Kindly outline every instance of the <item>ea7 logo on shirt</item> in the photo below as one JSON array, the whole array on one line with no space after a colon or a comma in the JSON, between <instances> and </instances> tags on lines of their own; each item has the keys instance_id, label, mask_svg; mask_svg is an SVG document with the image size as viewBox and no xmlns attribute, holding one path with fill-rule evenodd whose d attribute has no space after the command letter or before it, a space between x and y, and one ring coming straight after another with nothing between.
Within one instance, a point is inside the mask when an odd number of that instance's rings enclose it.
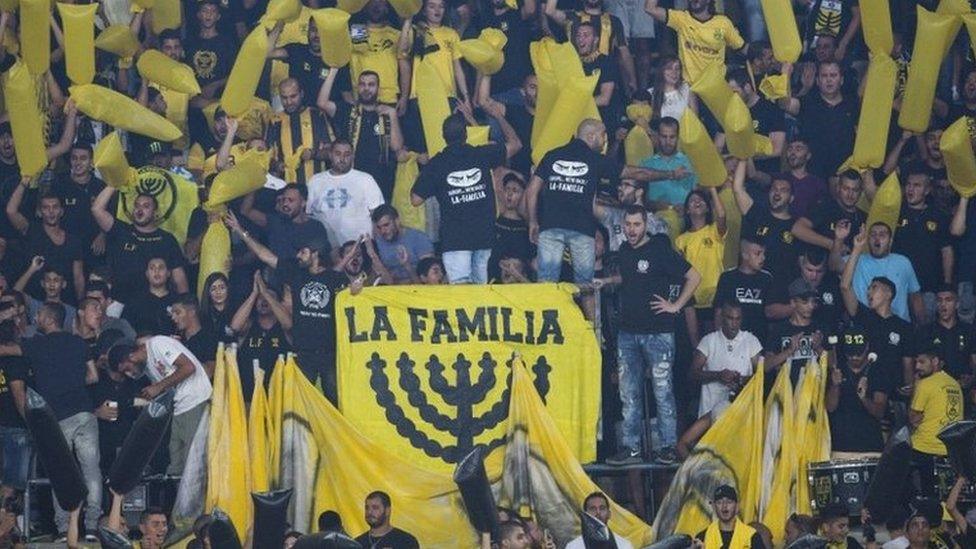
<instances>
[{"instance_id":1,"label":"ea7 logo on shirt","mask_svg":"<svg viewBox=\"0 0 976 549\"><path fill-rule=\"evenodd\" d=\"M464 188L472 186L480 182L483 174L479 168L473 168L469 170L451 172L447 176L447 183L453 187Z\"/></svg>"},{"instance_id":2,"label":"ea7 logo on shirt","mask_svg":"<svg viewBox=\"0 0 976 549\"><path fill-rule=\"evenodd\" d=\"M583 162L562 160L558 160L553 163L552 168L554 172L565 177L580 177L587 174L589 170L589 165Z\"/></svg>"},{"instance_id":3,"label":"ea7 logo on shirt","mask_svg":"<svg viewBox=\"0 0 976 549\"><path fill-rule=\"evenodd\" d=\"M648 260L642 259L637 262L636 268L639 273L643 274L648 272L650 265Z\"/></svg>"},{"instance_id":4,"label":"ea7 logo on shirt","mask_svg":"<svg viewBox=\"0 0 976 549\"><path fill-rule=\"evenodd\" d=\"M300 297L302 305L310 309L323 309L330 303L331 293L327 286L321 283L312 281L303 286L300 293Z\"/></svg>"}]
</instances>

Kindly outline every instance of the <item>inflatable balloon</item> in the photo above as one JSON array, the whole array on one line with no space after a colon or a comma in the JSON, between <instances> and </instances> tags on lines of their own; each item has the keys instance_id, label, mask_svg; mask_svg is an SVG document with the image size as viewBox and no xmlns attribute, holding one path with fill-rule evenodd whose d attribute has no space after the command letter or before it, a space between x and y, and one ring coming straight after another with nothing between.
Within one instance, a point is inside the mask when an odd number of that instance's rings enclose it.
<instances>
[{"instance_id":1,"label":"inflatable balloon","mask_svg":"<svg viewBox=\"0 0 976 549\"><path fill-rule=\"evenodd\" d=\"M0 0L0 11L4 11L6 12L13 13L18 10L19 4L19 0Z\"/></svg>"},{"instance_id":2,"label":"inflatable balloon","mask_svg":"<svg viewBox=\"0 0 976 549\"><path fill-rule=\"evenodd\" d=\"M50 38L49 21L51 14L51 2L47 0L20 0L20 44L32 44L34 46L22 48L22 58L33 75L39 75L47 72L50 66Z\"/></svg>"},{"instance_id":3,"label":"inflatable balloon","mask_svg":"<svg viewBox=\"0 0 976 549\"><path fill-rule=\"evenodd\" d=\"M691 90L700 97L710 111L721 124L729 102L734 93L725 79L725 68L724 64L716 63L711 65L703 71L699 79L691 86Z\"/></svg>"},{"instance_id":4,"label":"inflatable balloon","mask_svg":"<svg viewBox=\"0 0 976 549\"><path fill-rule=\"evenodd\" d=\"M454 472L453 478L461 494L470 522L477 532L496 533L498 528L498 515L490 484L484 465L484 461L486 450L484 446L479 445L470 451L458 464Z\"/></svg>"},{"instance_id":5,"label":"inflatable balloon","mask_svg":"<svg viewBox=\"0 0 976 549\"><path fill-rule=\"evenodd\" d=\"M276 548L282 546L284 535L288 527L287 515L289 503L292 493L292 489L287 489L270 492L252 493L252 498L254 509L253 548Z\"/></svg>"},{"instance_id":6,"label":"inflatable balloon","mask_svg":"<svg viewBox=\"0 0 976 549\"><path fill-rule=\"evenodd\" d=\"M485 145L489 143L490 131L490 126L469 126L467 129L467 136L466 143L473 146Z\"/></svg>"},{"instance_id":7,"label":"inflatable balloon","mask_svg":"<svg viewBox=\"0 0 976 549\"><path fill-rule=\"evenodd\" d=\"M218 220L210 223L202 238L198 279L198 297L202 297L206 279L212 274L218 272L229 274L231 254L231 244L229 231L222 221Z\"/></svg>"},{"instance_id":8,"label":"inflatable balloon","mask_svg":"<svg viewBox=\"0 0 976 549\"><path fill-rule=\"evenodd\" d=\"M446 145L443 138L442 127L444 120L451 114L449 101L445 90L435 70L426 59L420 59L413 65L417 76L415 80L418 105L428 154L432 156L441 151Z\"/></svg>"},{"instance_id":9,"label":"inflatable balloon","mask_svg":"<svg viewBox=\"0 0 976 549\"><path fill-rule=\"evenodd\" d=\"M779 61L793 63L799 58L802 48L792 4L789 0L761 0L761 5L775 59Z\"/></svg>"},{"instance_id":10,"label":"inflatable balloon","mask_svg":"<svg viewBox=\"0 0 976 549\"><path fill-rule=\"evenodd\" d=\"M626 114L628 119L635 124L628 132L624 140L625 160L628 165L638 165L645 159L653 155L653 143L645 128L648 124L653 114L651 106L647 102L639 101L626 106Z\"/></svg>"},{"instance_id":11,"label":"inflatable balloon","mask_svg":"<svg viewBox=\"0 0 976 549\"><path fill-rule=\"evenodd\" d=\"M140 413L124 440L121 448L114 461L109 474L109 484L115 493L125 495L137 486L141 481L144 470L158 449L172 418L174 392L168 391L150 402Z\"/></svg>"},{"instance_id":12,"label":"inflatable balloon","mask_svg":"<svg viewBox=\"0 0 976 549\"><path fill-rule=\"evenodd\" d=\"M863 0L859 2L861 17L861 26L863 30L865 43L872 54L890 56L893 49L894 43L893 39L889 0Z\"/></svg>"},{"instance_id":13,"label":"inflatable balloon","mask_svg":"<svg viewBox=\"0 0 976 549\"><path fill-rule=\"evenodd\" d=\"M94 29L94 20L98 4L67 4L58 2L57 6L61 17L64 29L66 73L73 84L87 84L92 82L95 72Z\"/></svg>"},{"instance_id":14,"label":"inflatable balloon","mask_svg":"<svg viewBox=\"0 0 976 549\"><path fill-rule=\"evenodd\" d=\"M74 85L69 88L70 96L75 102L79 111L92 118L106 123L117 128L141 134L160 141L172 142L181 136L181 132L172 122L116 91L94 84Z\"/></svg>"},{"instance_id":15,"label":"inflatable balloon","mask_svg":"<svg viewBox=\"0 0 976 549\"><path fill-rule=\"evenodd\" d=\"M136 64L140 76L144 78L173 90L193 96L200 94L201 90L192 68L187 65L174 60L158 50L148 50L143 52Z\"/></svg>"},{"instance_id":16,"label":"inflatable balloon","mask_svg":"<svg viewBox=\"0 0 976 549\"><path fill-rule=\"evenodd\" d=\"M737 158L745 160L752 157L755 153L755 133L753 127L753 120L749 110L739 95L735 94L730 99L724 115L723 126L725 130L726 142L729 152Z\"/></svg>"},{"instance_id":17,"label":"inflatable balloon","mask_svg":"<svg viewBox=\"0 0 976 549\"><path fill-rule=\"evenodd\" d=\"M892 108L899 66L886 54L872 54L868 71L853 153L852 166L856 168L879 168L884 162Z\"/></svg>"},{"instance_id":18,"label":"inflatable balloon","mask_svg":"<svg viewBox=\"0 0 976 549\"><path fill-rule=\"evenodd\" d=\"M88 493L82 474L74 455L69 447L55 414L43 397L31 388L27 388L26 422L31 434L36 454L48 475L51 487L57 499L58 504L64 511L73 511L83 503Z\"/></svg>"},{"instance_id":19,"label":"inflatable balloon","mask_svg":"<svg viewBox=\"0 0 976 549\"><path fill-rule=\"evenodd\" d=\"M154 0L154 5L152 9L152 17L151 26L154 34L158 34L167 29L177 29L181 27L182 23L181 3L180 0Z\"/></svg>"},{"instance_id":20,"label":"inflatable balloon","mask_svg":"<svg viewBox=\"0 0 976 549\"><path fill-rule=\"evenodd\" d=\"M938 437L946 446L950 463L957 475L970 479L976 478L976 421L958 421L945 427L938 433Z\"/></svg>"},{"instance_id":21,"label":"inflatable balloon","mask_svg":"<svg viewBox=\"0 0 976 549\"><path fill-rule=\"evenodd\" d=\"M411 190L419 174L419 170L416 153L410 151L406 159L398 162L396 170L392 200L392 204L400 214L400 222L402 226L425 231L427 222L425 206L415 207L410 202Z\"/></svg>"},{"instance_id":22,"label":"inflatable balloon","mask_svg":"<svg viewBox=\"0 0 976 549\"><path fill-rule=\"evenodd\" d=\"M265 13L265 17L272 21L281 21L290 22L296 20L300 16L302 5L299 0L270 0Z\"/></svg>"},{"instance_id":23,"label":"inflatable balloon","mask_svg":"<svg viewBox=\"0 0 976 549\"><path fill-rule=\"evenodd\" d=\"M940 148L945 162L948 179L953 188L962 196L969 198L976 195L976 160L971 141L971 128L974 123L973 119L965 116L960 118L944 131L940 141Z\"/></svg>"},{"instance_id":24,"label":"inflatable balloon","mask_svg":"<svg viewBox=\"0 0 976 549\"><path fill-rule=\"evenodd\" d=\"M351 37L349 27L350 14L340 9L332 8L312 10L312 17L317 27L321 46L320 51L321 58L326 65L333 68L340 68L345 66L350 62L352 51Z\"/></svg>"},{"instance_id":25,"label":"inflatable balloon","mask_svg":"<svg viewBox=\"0 0 976 549\"><path fill-rule=\"evenodd\" d=\"M390 4L401 19L404 19L412 17L419 12L422 6L422 0L390 0Z\"/></svg>"},{"instance_id":26,"label":"inflatable balloon","mask_svg":"<svg viewBox=\"0 0 976 549\"><path fill-rule=\"evenodd\" d=\"M268 47L268 40L267 31L261 26L257 26L244 41L238 53L220 101L221 106L227 114L233 117L238 117L244 114L250 106L259 82L266 59Z\"/></svg>"},{"instance_id":27,"label":"inflatable balloon","mask_svg":"<svg viewBox=\"0 0 976 549\"><path fill-rule=\"evenodd\" d=\"M963 15L968 14L972 12L972 7L968 1L969 0L939 0L936 12L940 14Z\"/></svg>"},{"instance_id":28,"label":"inflatable balloon","mask_svg":"<svg viewBox=\"0 0 976 549\"><path fill-rule=\"evenodd\" d=\"M867 220L868 229L875 223L880 222L886 224L893 233L897 227L901 209L902 193L897 172L892 172L880 185L870 205Z\"/></svg>"},{"instance_id":29,"label":"inflatable balloon","mask_svg":"<svg viewBox=\"0 0 976 549\"><path fill-rule=\"evenodd\" d=\"M768 75L759 83L759 91L770 101L774 101L789 96L789 79L783 75Z\"/></svg>"},{"instance_id":30,"label":"inflatable balloon","mask_svg":"<svg viewBox=\"0 0 976 549\"><path fill-rule=\"evenodd\" d=\"M717 187L724 183L728 175L723 161L703 125L691 109L686 109L680 122L679 141L682 149L688 157L698 177L699 183L703 186Z\"/></svg>"},{"instance_id":31,"label":"inflatable balloon","mask_svg":"<svg viewBox=\"0 0 976 549\"><path fill-rule=\"evenodd\" d=\"M108 185L120 190L127 189L135 182L138 175L137 170L129 165L124 152L119 133L116 131L106 136L98 143L93 152L93 167L98 170L101 177Z\"/></svg>"},{"instance_id":32,"label":"inflatable balloon","mask_svg":"<svg viewBox=\"0 0 976 549\"><path fill-rule=\"evenodd\" d=\"M43 132L44 123L39 109L34 78L25 63L17 61L4 77L3 84L5 106L10 118L11 129L15 145L15 152L21 175L33 177L39 174L48 164L46 148Z\"/></svg>"},{"instance_id":33,"label":"inflatable balloon","mask_svg":"<svg viewBox=\"0 0 976 549\"><path fill-rule=\"evenodd\" d=\"M123 58L133 57L139 50L140 44L127 25L117 24L119 25L111 25L104 29L95 39L94 44L96 48L109 52Z\"/></svg>"},{"instance_id":34,"label":"inflatable balloon","mask_svg":"<svg viewBox=\"0 0 976 549\"><path fill-rule=\"evenodd\" d=\"M586 77L580 77L561 85L550 115L547 120L537 144L532 151L533 162L538 163L546 153L553 149L563 145L574 135L580 123L587 118L599 120L600 116L591 112L595 109L593 93L598 81L598 74Z\"/></svg>"},{"instance_id":35,"label":"inflatable balloon","mask_svg":"<svg viewBox=\"0 0 976 549\"><path fill-rule=\"evenodd\" d=\"M902 106L898 121L900 127L917 132L925 132L929 125L936 84L941 64L959 29L961 22L958 16L933 13L918 5L917 10L918 16L917 35L925 39L915 41L912 58L908 71L908 76L903 97Z\"/></svg>"},{"instance_id":36,"label":"inflatable balloon","mask_svg":"<svg viewBox=\"0 0 976 549\"><path fill-rule=\"evenodd\" d=\"M337 4L337 8L342 10L350 14L355 14L362 10L368 2L368 0L338 0Z\"/></svg>"},{"instance_id":37,"label":"inflatable balloon","mask_svg":"<svg viewBox=\"0 0 976 549\"><path fill-rule=\"evenodd\" d=\"M463 58L479 72L488 75L492 75L498 72L502 67L504 63L504 55L500 49L497 49L488 42L480 38L472 39L462 40L459 45Z\"/></svg>"},{"instance_id":38,"label":"inflatable balloon","mask_svg":"<svg viewBox=\"0 0 976 549\"><path fill-rule=\"evenodd\" d=\"M479 38L497 50L503 50L508 40L508 38L503 31L497 28L490 27L483 29L479 35Z\"/></svg>"},{"instance_id":39,"label":"inflatable balloon","mask_svg":"<svg viewBox=\"0 0 976 549\"><path fill-rule=\"evenodd\" d=\"M217 207L261 188L266 181L267 170L260 165L255 157L236 161L234 166L219 173L214 180L210 188L207 201L204 205L205 209L212 211Z\"/></svg>"}]
</instances>

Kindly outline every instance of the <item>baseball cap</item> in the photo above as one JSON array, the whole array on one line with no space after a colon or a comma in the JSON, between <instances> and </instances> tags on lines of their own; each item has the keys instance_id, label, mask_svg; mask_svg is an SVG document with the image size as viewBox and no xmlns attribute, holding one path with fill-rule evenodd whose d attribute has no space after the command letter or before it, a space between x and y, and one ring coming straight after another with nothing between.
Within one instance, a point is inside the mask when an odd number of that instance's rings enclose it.
<instances>
[{"instance_id":1,"label":"baseball cap","mask_svg":"<svg viewBox=\"0 0 976 549\"><path fill-rule=\"evenodd\" d=\"M791 282L788 288L788 294L790 298L806 298L817 297L820 295L811 284L802 278L798 278Z\"/></svg>"},{"instance_id":2,"label":"baseball cap","mask_svg":"<svg viewBox=\"0 0 976 549\"><path fill-rule=\"evenodd\" d=\"M738 501L737 491L730 485L722 485L715 489L713 496L713 501L717 501L721 499L729 499L734 501Z\"/></svg>"},{"instance_id":3,"label":"baseball cap","mask_svg":"<svg viewBox=\"0 0 976 549\"><path fill-rule=\"evenodd\" d=\"M866 333L861 326L855 324L844 330L839 343L840 343L843 354L850 356L854 356L861 355L868 348L868 341Z\"/></svg>"}]
</instances>

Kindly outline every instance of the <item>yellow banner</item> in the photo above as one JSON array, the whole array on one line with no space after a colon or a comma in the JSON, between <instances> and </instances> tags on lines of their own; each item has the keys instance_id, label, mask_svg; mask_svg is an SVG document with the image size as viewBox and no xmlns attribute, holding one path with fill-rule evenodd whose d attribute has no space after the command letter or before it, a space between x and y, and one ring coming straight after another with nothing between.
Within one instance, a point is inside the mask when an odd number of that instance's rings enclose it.
<instances>
[{"instance_id":1,"label":"yellow banner","mask_svg":"<svg viewBox=\"0 0 976 549\"><path fill-rule=\"evenodd\" d=\"M593 461L600 397L600 352L594 333L572 299L573 285L534 284L530 285L421 287L417 286L368 288L356 296L341 292L336 305L340 405L343 413L360 432L407 460L433 472L449 473L474 444L486 444L493 450L504 445L511 390L513 352L520 355L557 426L580 462ZM501 452L493 452L486 463L490 477L500 474Z\"/></svg>"}]
</instances>

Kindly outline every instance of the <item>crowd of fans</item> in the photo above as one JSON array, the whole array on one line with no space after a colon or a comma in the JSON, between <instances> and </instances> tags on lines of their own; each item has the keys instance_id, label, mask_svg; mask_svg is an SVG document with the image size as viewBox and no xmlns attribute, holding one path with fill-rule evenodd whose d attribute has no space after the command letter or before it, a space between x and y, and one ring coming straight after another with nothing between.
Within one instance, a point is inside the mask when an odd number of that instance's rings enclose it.
<instances>
[{"instance_id":1,"label":"crowd of fans","mask_svg":"<svg viewBox=\"0 0 976 549\"><path fill-rule=\"evenodd\" d=\"M839 171L854 146L867 60L857 0L814 0L794 5L805 52L796 64L776 62L756 0L630 1L426 0L416 17L399 19L386 0L371 0L351 19L352 63L337 70L323 64L316 24L305 15L296 32L274 25L255 102L245 118L230 118L218 105L240 43L267 7L263 0L185 0L183 26L154 34L148 16L131 13L128 0L102 1L97 25L130 24L142 44L192 67L203 93L193 97L140 79L132 61L98 51L96 80L183 124L184 137L170 144L125 134L126 155L133 167L154 166L194 182L204 198L216 174L233 166L235 156L270 150L269 177L265 187L233 202L222 218L232 235L232 269L196 284L202 237L212 215L199 208L189 219L184 242L160 227L164 215L154 194L140 194L119 215L119 194L93 170L93 148L113 129L80 113L67 96L64 45L52 33L52 66L41 85L48 118L49 166L38 179L21 178L9 123L0 123L0 395L3 509L0 513L0 539L15 539L32 447L23 418L28 386L50 403L89 486L83 526L92 533L103 512L103 478L142 404L169 389L176 390L175 418L156 471L180 475L191 438L209 401L218 342L237 343L245 398L251 396L253 359L269 370L280 353L294 352L304 373L337 401L334 297L340 290L395 284L578 282L580 305L602 334L605 438L599 449L608 464L675 463L686 456L761 363L770 385L778 370L788 367L795 384L808 360L828 351L831 357L827 395L833 458L878 457L891 433L909 426L919 495L938 498L934 469L947 450L935 434L974 410L976 363L976 233L973 204L950 187L939 143L943 128L960 117L976 115L976 66L966 37L953 44L938 85L931 126L922 134L891 127L884 166L873 171ZM586 74L599 74L594 96L601 118L582 121L572 140L533 163L531 145L538 89L529 52L530 42L548 37L573 43ZM770 138L772 151L745 161L726 156L727 180L721 187L701 188L690 160L677 146L682 116L689 108L701 118L723 155L727 143L719 122L690 89L706 68L725 65L727 82L749 108L756 132ZM422 59L435 69L454 110L440 129L447 148L430 156L417 102L415 64ZM479 73L460 56L459 42L489 27L506 34L504 66L492 77ZM894 105L898 111L915 34L915 1L890 1L899 75ZM627 105L641 100L653 106L647 131L655 152L635 166L623 162ZM886 175L899 172L903 200L897 224L867 223L866 208ZM406 227L392 202L398 165L415 157L421 168L404 207L424 210L426 227ZM2 13L3 70L16 61L17 14ZM504 548L544 543L513 518L498 543ZM900 547L931 547L912 534L922 514L906 512L888 531L908 533ZM788 76L791 93L772 102L760 89L766 76ZM151 548L166 515L152 510L138 526ZM468 126L490 125L490 145L467 145ZM717 515L725 525L735 491L715 494ZM68 515L55 505L55 535L66 532ZM962 518L959 547L975 546ZM824 532L843 514L824 512ZM622 418L619 441L610 435L614 418ZM789 523L810 530L808 517ZM202 149L202 166L188 159Z\"/></svg>"}]
</instances>

